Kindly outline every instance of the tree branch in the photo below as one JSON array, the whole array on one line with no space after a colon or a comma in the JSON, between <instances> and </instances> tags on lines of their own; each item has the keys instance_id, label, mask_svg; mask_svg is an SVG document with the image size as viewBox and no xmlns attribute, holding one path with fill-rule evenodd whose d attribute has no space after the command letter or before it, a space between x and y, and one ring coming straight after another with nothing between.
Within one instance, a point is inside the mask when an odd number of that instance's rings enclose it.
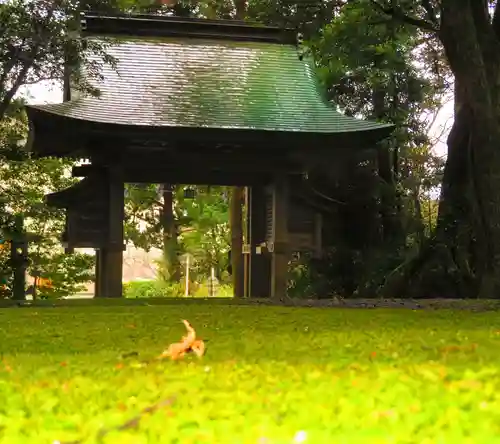
<instances>
[{"instance_id":1,"label":"tree branch","mask_svg":"<svg viewBox=\"0 0 500 444\"><path fill-rule=\"evenodd\" d=\"M461 85L465 92L465 100L470 105L476 121L486 124L491 124L491 116L494 115L492 98L485 57L475 28L476 26L471 5L476 0L442 0L441 4L442 12L441 29L439 35L444 47L446 56L455 77L455 85Z\"/></svg>"},{"instance_id":2,"label":"tree branch","mask_svg":"<svg viewBox=\"0 0 500 444\"><path fill-rule=\"evenodd\" d=\"M476 29L477 32L486 35L491 31L491 26L489 17L488 2L487 0L470 0L470 6L471 10Z\"/></svg>"},{"instance_id":3,"label":"tree branch","mask_svg":"<svg viewBox=\"0 0 500 444\"><path fill-rule=\"evenodd\" d=\"M438 26L438 21L435 9L433 5L431 4L431 0L421 0L421 4L425 11L428 18L430 22L436 26Z\"/></svg>"},{"instance_id":4,"label":"tree branch","mask_svg":"<svg viewBox=\"0 0 500 444\"><path fill-rule=\"evenodd\" d=\"M476 36L484 58L490 61L496 60L497 64L500 64L500 59L499 55L500 47L500 43L495 31L490 20L488 0L470 0L470 5L471 13L475 27ZM490 81L496 82L497 72L497 68L495 67L492 72L489 73Z\"/></svg>"},{"instance_id":5,"label":"tree branch","mask_svg":"<svg viewBox=\"0 0 500 444\"><path fill-rule=\"evenodd\" d=\"M60 80L60 77L55 74L53 75L40 77L35 80L24 81L22 86L26 86L35 85L41 82L48 81L53 81Z\"/></svg>"},{"instance_id":6,"label":"tree branch","mask_svg":"<svg viewBox=\"0 0 500 444\"><path fill-rule=\"evenodd\" d=\"M2 72L0 76L0 92L4 92L6 90L6 86L7 80L9 75L16 65L20 60L19 56L20 50L12 45L7 44L7 49L8 53L5 55L4 62L2 68ZM23 47L25 43L25 39L24 37L19 47Z\"/></svg>"},{"instance_id":7,"label":"tree branch","mask_svg":"<svg viewBox=\"0 0 500 444\"><path fill-rule=\"evenodd\" d=\"M492 24L493 29L497 38L500 39L500 3L498 0L497 2L494 11L493 15Z\"/></svg>"},{"instance_id":8,"label":"tree branch","mask_svg":"<svg viewBox=\"0 0 500 444\"><path fill-rule=\"evenodd\" d=\"M400 21L417 27L428 31L435 32L439 30L434 24L426 20L420 19L415 17L411 17L407 15L398 7L387 7L380 3L376 0L371 0L371 2L377 9L385 14L389 15Z\"/></svg>"},{"instance_id":9,"label":"tree branch","mask_svg":"<svg viewBox=\"0 0 500 444\"><path fill-rule=\"evenodd\" d=\"M0 121L3 119L12 100L19 89L23 85L30 70L35 63L41 49L46 42L44 40L44 30L42 26L39 30L35 25L33 40L33 44L26 58L17 58L22 61L21 69L9 90L4 95L0 103ZM57 2L52 2L46 14L45 20L49 23L53 18L55 11Z\"/></svg>"},{"instance_id":10,"label":"tree branch","mask_svg":"<svg viewBox=\"0 0 500 444\"><path fill-rule=\"evenodd\" d=\"M2 121L12 100L19 89L23 84L25 78L29 70L33 64L33 59L29 62L25 62L22 67L16 79L13 83L11 88L7 91L0 103L0 121ZM38 46L35 46L32 51L33 57L36 57L36 53L38 50Z\"/></svg>"}]
</instances>

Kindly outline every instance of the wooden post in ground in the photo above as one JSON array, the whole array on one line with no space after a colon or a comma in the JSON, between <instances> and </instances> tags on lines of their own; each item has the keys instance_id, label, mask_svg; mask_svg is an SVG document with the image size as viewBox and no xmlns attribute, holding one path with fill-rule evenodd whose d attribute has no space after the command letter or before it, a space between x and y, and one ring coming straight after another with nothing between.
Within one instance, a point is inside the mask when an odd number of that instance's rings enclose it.
<instances>
[{"instance_id":1,"label":"wooden post in ground","mask_svg":"<svg viewBox=\"0 0 500 444\"><path fill-rule=\"evenodd\" d=\"M99 297L112 298L123 297L123 287L122 283L123 273L123 260L124 238L123 224L124 214L124 185L122 173L119 167L109 167L108 172L108 191L109 195L108 218L108 230L109 235L106 247L100 249L98 262L99 264L98 273L99 283L96 282Z\"/></svg>"},{"instance_id":2,"label":"wooden post in ground","mask_svg":"<svg viewBox=\"0 0 500 444\"><path fill-rule=\"evenodd\" d=\"M100 266L100 275L101 281L99 287L99 297L110 298L117 298L123 296L122 276L123 272L123 250L118 250L106 248L101 249Z\"/></svg>"},{"instance_id":3,"label":"wooden post in ground","mask_svg":"<svg viewBox=\"0 0 500 444\"><path fill-rule=\"evenodd\" d=\"M273 221L273 240L271 264L271 298L277 300L282 300L287 297L288 274L289 250L288 227L288 202L289 198L288 187L288 182L286 174L280 173L274 178L272 197Z\"/></svg>"},{"instance_id":4,"label":"wooden post in ground","mask_svg":"<svg viewBox=\"0 0 500 444\"><path fill-rule=\"evenodd\" d=\"M243 197L244 187L233 187L231 195L230 212L231 242L231 254L232 270L234 293L234 297L244 297L244 264L242 246L243 248L242 211Z\"/></svg>"},{"instance_id":5,"label":"wooden post in ground","mask_svg":"<svg viewBox=\"0 0 500 444\"><path fill-rule=\"evenodd\" d=\"M22 215L15 215L14 231L14 235L11 241L11 261L13 265L12 299L17 300L26 300L26 273L28 254L27 242L24 229L24 219Z\"/></svg>"},{"instance_id":6,"label":"wooden post in ground","mask_svg":"<svg viewBox=\"0 0 500 444\"><path fill-rule=\"evenodd\" d=\"M270 263L270 255L265 248L260 245L266 242L266 215L267 211L266 204L266 192L264 186L254 186L249 189L249 205L248 232L250 233L251 247L249 274L249 294L251 298L268 298L270 295L271 270Z\"/></svg>"}]
</instances>

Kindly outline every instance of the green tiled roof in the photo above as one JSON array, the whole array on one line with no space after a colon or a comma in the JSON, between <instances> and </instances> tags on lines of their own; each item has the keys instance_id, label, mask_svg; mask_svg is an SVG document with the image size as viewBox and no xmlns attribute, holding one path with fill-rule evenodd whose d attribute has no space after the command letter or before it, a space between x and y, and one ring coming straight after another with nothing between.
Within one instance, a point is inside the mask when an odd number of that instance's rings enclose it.
<instances>
[{"instance_id":1,"label":"green tiled roof","mask_svg":"<svg viewBox=\"0 0 500 444\"><path fill-rule=\"evenodd\" d=\"M101 91L100 97L83 97L66 103L32 106L50 113L97 122L124 125L142 125L160 127L224 128L293 132L340 133L376 130L389 126L345 116L338 112L326 101L317 81L312 62L308 60L299 60L296 46L270 43L167 37L153 40L137 39L116 40L108 52L118 59L117 71L107 65L103 69L104 80L95 84Z\"/></svg>"}]
</instances>

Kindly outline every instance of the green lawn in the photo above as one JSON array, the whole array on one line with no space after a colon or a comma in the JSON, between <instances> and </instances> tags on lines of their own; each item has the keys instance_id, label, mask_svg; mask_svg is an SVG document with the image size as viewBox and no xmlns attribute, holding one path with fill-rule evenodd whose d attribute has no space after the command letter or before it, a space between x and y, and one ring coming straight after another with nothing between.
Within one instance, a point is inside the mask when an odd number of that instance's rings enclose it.
<instances>
[{"instance_id":1,"label":"green lawn","mask_svg":"<svg viewBox=\"0 0 500 444\"><path fill-rule=\"evenodd\" d=\"M500 443L500 328L498 312L474 313L462 310L416 311L400 309L328 309L210 304L203 302L155 306L83 305L78 307L0 308L0 443L36 443L194 443L333 443L337 444L376 443ZM192 356L180 362L163 362L140 367L139 361L153 357L184 333L180 318L188 318L201 336L209 340L207 354L201 361ZM160 402L160 407L136 421L132 421L143 409ZM139 351L139 357L122 358L124 353Z\"/></svg>"}]
</instances>

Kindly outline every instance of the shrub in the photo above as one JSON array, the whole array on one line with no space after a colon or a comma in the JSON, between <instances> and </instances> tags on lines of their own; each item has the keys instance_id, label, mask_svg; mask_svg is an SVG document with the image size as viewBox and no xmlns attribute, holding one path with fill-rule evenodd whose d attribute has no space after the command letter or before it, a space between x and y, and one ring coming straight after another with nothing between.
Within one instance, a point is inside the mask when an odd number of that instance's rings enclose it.
<instances>
[{"instance_id":1,"label":"shrub","mask_svg":"<svg viewBox=\"0 0 500 444\"><path fill-rule=\"evenodd\" d=\"M185 289L184 282L178 283L166 283L161 280L149 280L147 281L133 281L124 283L124 296L127 298L142 298L165 297L185 297ZM207 285L195 283L190 283L190 297L208 297L208 290ZM216 295L219 297L233 297L233 289L231 285L225 285L223 284L218 286Z\"/></svg>"},{"instance_id":2,"label":"shrub","mask_svg":"<svg viewBox=\"0 0 500 444\"><path fill-rule=\"evenodd\" d=\"M142 298L165 297L176 297L183 296L183 291L180 284L168 284L158 280L150 280L148 281L132 281L124 284L124 296L127 298Z\"/></svg>"},{"instance_id":3,"label":"shrub","mask_svg":"<svg viewBox=\"0 0 500 444\"><path fill-rule=\"evenodd\" d=\"M232 285L218 284L216 291L216 297L234 297ZM204 298L209 296L209 289L207 284L200 284L193 293L192 296L196 297L200 297Z\"/></svg>"}]
</instances>

